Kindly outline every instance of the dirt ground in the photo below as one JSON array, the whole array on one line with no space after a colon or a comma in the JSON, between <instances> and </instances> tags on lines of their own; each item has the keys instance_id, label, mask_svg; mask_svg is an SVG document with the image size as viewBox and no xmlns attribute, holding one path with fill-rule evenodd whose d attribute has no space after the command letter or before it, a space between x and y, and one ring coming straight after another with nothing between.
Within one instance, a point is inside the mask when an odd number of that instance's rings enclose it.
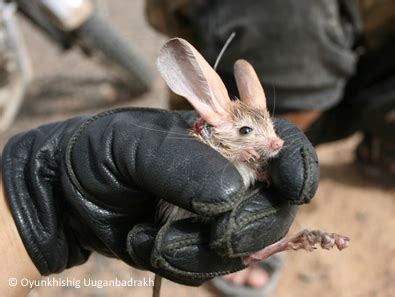
<instances>
[{"instance_id":1,"label":"dirt ground","mask_svg":"<svg viewBox=\"0 0 395 297\"><path fill-rule=\"evenodd\" d=\"M293 227L293 232L303 228L320 229L347 235L351 238L351 244L349 248L341 252L336 251L290 252L285 255L285 263L282 276L278 286L270 296L285 297L291 296L316 297L389 297L395 295L395 244L393 238L395 227L395 187L385 187L375 183L362 176L354 164L353 151L360 138L356 135L348 139L319 147L318 152L321 165L321 180L317 195L309 205L301 207ZM60 120L80 114L93 113L119 106L145 106L166 108L166 90L164 84L157 75L153 92L138 98L132 98L126 93L113 87L105 71L75 51L64 54L25 22L21 21L25 39L29 46L35 77L16 122L8 132L0 136L0 149L5 143L7 138L16 133L44 123ZM143 0L129 1L112 0L104 14L125 39L144 55L146 60L154 70L155 56L165 38L152 31L143 20ZM133 279L154 278L151 273L132 269L120 262L94 254L85 265L68 270L53 278L72 281L116 279L123 280ZM89 297L120 296L151 296L151 287L118 288L110 287L104 288L67 286L69 287L43 287L34 289L28 297L60 296L64 297L79 296ZM205 287L197 288L190 288L165 281L162 290L162 297L195 296L217 296Z\"/></svg>"}]
</instances>

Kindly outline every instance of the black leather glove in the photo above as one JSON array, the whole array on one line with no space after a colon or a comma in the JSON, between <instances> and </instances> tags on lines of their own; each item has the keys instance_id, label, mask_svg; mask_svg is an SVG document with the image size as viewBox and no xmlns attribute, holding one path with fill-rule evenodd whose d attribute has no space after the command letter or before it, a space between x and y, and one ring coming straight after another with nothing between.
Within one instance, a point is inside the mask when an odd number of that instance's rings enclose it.
<instances>
[{"instance_id":1,"label":"black leather glove","mask_svg":"<svg viewBox=\"0 0 395 297\"><path fill-rule=\"evenodd\" d=\"M93 117L79 117L64 122L47 125L13 137L6 146L3 153L3 181L5 190L14 219L27 251L41 274L48 275L85 262L92 251L119 258L132 266L151 270L179 283L197 285L217 275L244 268L239 256L254 251L279 239L286 233L293 219L297 204L306 202L315 194L318 178L318 166L314 150L301 132L285 121L277 121L278 133L287 141L279 159L272 164L273 186L266 191L257 187L251 190L244 189L238 172L218 153L188 134L189 125L186 119L191 119L191 113L180 114L152 109L122 109L103 113ZM159 197L195 213L198 217L175 222L161 227L154 224L156 205Z\"/></svg>"}]
</instances>

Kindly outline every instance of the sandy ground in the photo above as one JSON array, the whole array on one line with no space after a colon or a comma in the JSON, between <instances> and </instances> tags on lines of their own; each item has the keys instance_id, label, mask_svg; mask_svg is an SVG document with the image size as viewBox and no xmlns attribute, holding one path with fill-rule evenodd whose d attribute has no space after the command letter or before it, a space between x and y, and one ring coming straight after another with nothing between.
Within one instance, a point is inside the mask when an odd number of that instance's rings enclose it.
<instances>
[{"instance_id":1,"label":"sandy ground","mask_svg":"<svg viewBox=\"0 0 395 297\"><path fill-rule=\"evenodd\" d=\"M349 248L341 252L336 251L292 252L287 253L282 276L278 286L271 296L284 297L292 296L353 297L389 297L395 295L395 244L393 238L395 227L395 188L381 186L363 177L353 163L353 151L360 138L356 135L346 140L319 147L318 152L321 165L321 182L316 196L312 203L301 208L293 227L293 232L305 228L316 228L348 235L352 240ZM101 68L75 51L63 53L50 43L26 23L21 21L25 38L29 46L35 77L18 117L12 128L0 137L0 149L10 135L47 122L56 121L80 114L94 113L117 106L145 106L166 108L166 94L163 82L157 77L153 91L139 98L132 98L124 91L116 89L110 84L109 77ZM142 53L153 70L156 53L165 39L150 29L143 20L143 0L125 1L116 0L105 14L122 36ZM53 278L83 283L84 279L98 280L115 279L126 280L132 278L137 279L154 279L151 273L132 269L120 262L94 254L85 265L68 270ZM81 288L72 287L48 287L37 288L31 292L30 297L47 296L90 296L151 296L151 287L119 288L84 287L81 283ZM193 296L217 296L205 287L197 288L190 288L165 281L162 290L162 297Z\"/></svg>"}]
</instances>

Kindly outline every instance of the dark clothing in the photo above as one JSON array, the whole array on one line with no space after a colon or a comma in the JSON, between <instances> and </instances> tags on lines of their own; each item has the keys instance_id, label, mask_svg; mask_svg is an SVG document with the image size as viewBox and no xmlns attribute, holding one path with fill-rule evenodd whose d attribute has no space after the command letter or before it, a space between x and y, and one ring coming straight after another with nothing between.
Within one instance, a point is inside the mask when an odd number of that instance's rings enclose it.
<instances>
[{"instance_id":1,"label":"dark clothing","mask_svg":"<svg viewBox=\"0 0 395 297\"><path fill-rule=\"evenodd\" d=\"M168 1L154 1L150 0L147 8L152 11L152 2L161 3L163 9L167 5L168 13L173 13L169 22L161 22L157 14L147 14L153 25L172 36L181 34L192 42L208 61L213 65L222 47L232 32L236 32L236 37L227 50L219 64L218 71L231 93L237 95L233 75L233 64L237 59L244 58L254 66L266 91L270 108L275 104L277 112L312 109L326 110L334 106L341 100L346 82L355 70L357 55L353 49L356 39L361 31L361 23L357 7L353 0L300 0L296 1L288 0L277 1L265 0L248 0L176 1L182 9L176 10L177 4L172 4L170 10ZM178 21L178 31L175 25Z\"/></svg>"}]
</instances>

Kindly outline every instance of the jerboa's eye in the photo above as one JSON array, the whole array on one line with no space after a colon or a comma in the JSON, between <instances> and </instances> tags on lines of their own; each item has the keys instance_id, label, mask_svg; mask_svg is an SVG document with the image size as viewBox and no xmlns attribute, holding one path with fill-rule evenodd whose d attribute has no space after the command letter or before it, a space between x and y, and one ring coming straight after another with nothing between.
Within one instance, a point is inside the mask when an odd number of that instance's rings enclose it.
<instances>
[{"instance_id":1,"label":"jerboa's eye","mask_svg":"<svg viewBox=\"0 0 395 297\"><path fill-rule=\"evenodd\" d=\"M252 130L253 132L253 129L247 126L244 126L239 129L239 133L242 135L246 135L250 133Z\"/></svg>"}]
</instances>

